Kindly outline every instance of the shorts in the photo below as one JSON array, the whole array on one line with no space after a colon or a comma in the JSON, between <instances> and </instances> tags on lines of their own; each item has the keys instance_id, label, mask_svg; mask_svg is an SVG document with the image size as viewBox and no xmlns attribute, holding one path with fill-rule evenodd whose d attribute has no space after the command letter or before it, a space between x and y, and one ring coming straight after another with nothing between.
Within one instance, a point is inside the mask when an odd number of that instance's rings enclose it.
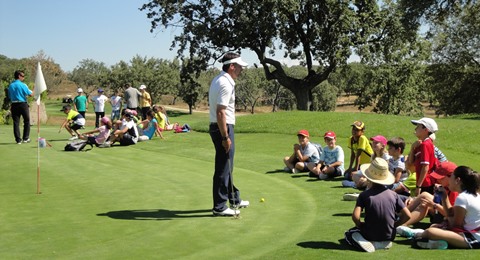
<instances>
[{"instance_id":1,"label":"shorts","mask_svg":"<svg viewBox=\"0 0 480 260\"><path fill-rule=\"evenodd\" d=\"M480 233L478 233L478 232L474 234L470 232L466 231L468 232L459 233L462 234L464 236L465 242L469 245L470 249L480 249Z\"/></svg>"},{"instance_id":2,"label":"shorts","mask_svg":"<svg viewBox=\"0 0 480 260\"><path fill-rule=\"evenodd\" d=\"M329 175L330 177L334 177L343 176L343 173L341 169L339 168L341 167L336 166L335 168L334 166L334 170L333 174Z\"/></svg>"},{"instance_id":3,"label":"shorts","mask_svg":"<svg viewBox=\"0 0 480 260\"><path fill-rule=\"evenodd\" d=\"M70 129L74 130L78 130L82 128L83 126L84 125L80 125L73 123L69 125Z\"/></svg>"},{"instance_id":4,"label":"shorts","mask_svg":"<svg viewBox=\"0 0 480 260\"><path fill-rule=\"evenodd\" d=\"M89 136L87 139L87 143L93 145L95 145L97 148L99 145L96 141L96 137L94 136Z\"/></svg>"},{"instance_id":5,"label":"shorts","mask_svg":"<svg viewBox=\"0 0 480 260\"><path fill-rule=\"evenodd\" d=\"M136 140L131 135L127 133L125 133L122 138L121 138L119 142L121 146L127 146L131 145L136 144Z\"/></svg>"}]
</instances>

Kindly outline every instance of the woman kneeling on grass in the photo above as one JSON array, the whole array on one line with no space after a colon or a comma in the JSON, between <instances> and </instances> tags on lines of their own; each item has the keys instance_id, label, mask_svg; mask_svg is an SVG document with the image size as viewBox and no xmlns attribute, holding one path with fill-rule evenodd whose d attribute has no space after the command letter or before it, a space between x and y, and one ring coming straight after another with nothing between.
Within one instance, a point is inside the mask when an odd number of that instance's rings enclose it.
<instances>
[{"instance_id":1,"label":"woman kneeling on grass","mask_svg":"<svg viewBox=\"0 0 480 260\"><path fill-rule=\"evenodd\" d=\"M480 188L480 176L470 168L465 166L458 166L455 170L450 178L450 182L449 186L451 190L459 192L458 196L453 207L454 215L448 218L449 226L448 230L441 229L436 227L431 227L425 230L421 236L422 238L429 241L417 241L417 245L421 248L434 249L446 249L449 245L456 248L473 249L480 249L480 198L479 194Z\"/></svg>"}]
</instances>

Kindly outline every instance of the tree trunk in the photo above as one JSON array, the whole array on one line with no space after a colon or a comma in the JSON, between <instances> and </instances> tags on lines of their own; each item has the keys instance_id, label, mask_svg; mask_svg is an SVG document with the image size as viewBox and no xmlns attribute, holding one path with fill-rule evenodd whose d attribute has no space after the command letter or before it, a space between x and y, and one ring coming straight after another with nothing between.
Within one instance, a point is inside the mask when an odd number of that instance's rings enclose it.
<instances>
[{"instance_id":1,"label":"tree trunk","mask_svg":"<svg viewBox=\"0 0 480 260\"><path fill-rule=\"evenodd\" d=\"M296 98L296 105L298 110L302 110L306 111L310 110L311 104L311 90L310 90L306 88L297 88L296 90L295 88L294 94Z\"/></svg>"}]
</instances>

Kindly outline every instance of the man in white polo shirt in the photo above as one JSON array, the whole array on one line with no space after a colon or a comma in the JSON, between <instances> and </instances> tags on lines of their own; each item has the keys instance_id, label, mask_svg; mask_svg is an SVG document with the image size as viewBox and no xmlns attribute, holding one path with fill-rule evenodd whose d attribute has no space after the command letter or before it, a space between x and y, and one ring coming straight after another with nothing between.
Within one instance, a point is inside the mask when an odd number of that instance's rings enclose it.
<instances>
[{"instance_id":1,"label":"man in white polo shirt","mask_svg":"<svg viewBox=\"0 0 480 260\"><path fill-rule=\"evenodd\" d=\"M223 67L219 75L214 78L211 84L209 92L210 122L209 131L216 151L215 160L215 170L213 180L213 215L233 216L241 213L237 208L249 207L249 201L241 200L239 190L234 186L232 177L233 163L235 148L234 136L235 114L235 84L234 80L240 75L244 67L248 65L241 59L240 55L233 53L226 53L222 59ZM226 206L228 200L231 207Z\"/></svg>"}]
</instances>

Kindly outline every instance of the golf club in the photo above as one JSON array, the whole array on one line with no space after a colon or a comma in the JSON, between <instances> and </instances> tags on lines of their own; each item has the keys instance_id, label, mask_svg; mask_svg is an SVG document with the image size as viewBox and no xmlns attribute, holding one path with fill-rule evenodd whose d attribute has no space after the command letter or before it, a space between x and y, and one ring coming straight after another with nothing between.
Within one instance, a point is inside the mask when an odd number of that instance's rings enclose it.
<instances>
[{"instance_id":1,"label":"golf club","mask_svg":"<svg viewBox=\"0 0 480 260\"><path fill-rule=\"evenodd\" d=\"M229 205L232 207L233 207L234 213L233 219L239 219L239 214L237 214L237 206L236 195L234 190L233 179L233 168L232 161L229 155L228 159L228 161L230 172L230 179L231 197L232 197L231 200L233 201L233 205Z\"/></svg>"}]
</instances>

